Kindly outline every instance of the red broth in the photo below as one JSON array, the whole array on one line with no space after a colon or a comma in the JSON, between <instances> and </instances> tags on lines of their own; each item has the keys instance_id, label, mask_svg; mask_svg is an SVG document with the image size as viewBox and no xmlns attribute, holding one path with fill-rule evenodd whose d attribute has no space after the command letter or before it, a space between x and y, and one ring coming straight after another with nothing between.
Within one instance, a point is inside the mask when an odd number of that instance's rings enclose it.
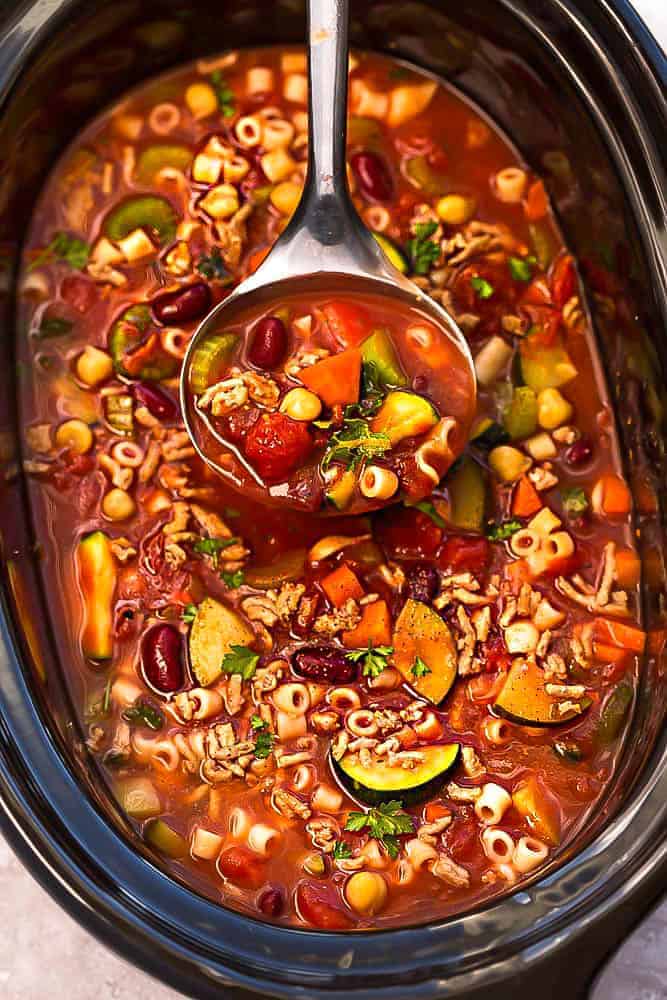
<instances>
[{"instance_id":1,"label":"red broth","mask_svg":"<svg viewBox=\"0 0 667 1000\"><path fill-rule=\"evenodd\" d=\"M236 491L199 461L182 425L176 391L182 358L199 319L263 258L300 197L307 145L304 53L271 49L227 54L216 64L192 64L141 87L88 126L63 156L49 179L27 236L18 318L28 376L21 384L26 469L55 635L90 751L134 826L169 872L225 906L288 925L344 930L416 924L471 909L542 871L584 827L604 796L629 718L645 636L637 622L638 559L632 546L630 498L620 470L615 433L571 255L567 254L540 181L487 119L452 90L375 53L356 56L351 76L349 159L356 207L413 279L452 312L469 340L480 383L469 447L429 497L365 515L330 517L286 511ZM407 376L418 378L416 358L397 327L395 342Z\"/></svg>"},{"instance_id":2,"label":"red broth","mask_svg":"<svg viewBox=\"0 0 667 1000\"><path fill-rule=\"evenodd\" d=\"M200 341L191 357L188 375L190 411L200 449L238 489L258 500L316 511L362 513L402 498L414 502L429 496L465 445L474 412L474 385L469 366L455 342L419 310L409 308L385 295L288 295L265 309L227 318L224 329L217 329Z\"/></svg>"}]
</instances>

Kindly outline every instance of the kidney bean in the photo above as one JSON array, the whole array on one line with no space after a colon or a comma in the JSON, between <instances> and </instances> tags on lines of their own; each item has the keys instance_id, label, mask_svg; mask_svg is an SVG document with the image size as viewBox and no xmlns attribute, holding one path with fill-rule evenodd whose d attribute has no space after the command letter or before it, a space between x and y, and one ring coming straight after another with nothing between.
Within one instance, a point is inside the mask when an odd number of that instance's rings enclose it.
<instances>
[{"instance_id":1,"label":"kidney bean","mask_svg":"<svg viewBox=\"0 0 667 1000\"><path fill-rule=\"evenodd\" d=\"M248 355L249 361L256 367L268 370L275 369L284 360L288 345L286 328L282 320L275 316L267 316L258 321L253 330Z\"/></svg>"},{"instance_id":2,"label":"kidney bean","mask_svg":"<svg viewBox=\"0 0 667 1000\"><path fill-rule=\"evenodd\" d=\"M334 647L324 647L310 646L296 651L292 658L294 670L302 676L314 681L330 683L348 683L356 677L356 665L346 658L345 650Z\"/></svg>"},{"instance_id":3,"label":"kidney bean","mask_svg":"<svg viewBox=\"0 0 667 1000\"><path fill-rule=\"evenodd\" d=\"M243 846L236 846L223 851L218 860L218 867L221 875L237 885L250 888L258 888L264 882L264 864L260 856Z\"/></svg>"},{"instance_id":4,"label":"kidney bean","mask_svg":"<svg viewBox=\"0 0 667 1000\"><path fill-rule=\"evenodd\" d=\"M205 282L196 282L183 288L158 295L151 303L152 310L158 322L167 325L180 325L200 318L206 314L211 307L211 293L210 288Z\"/></svg>"},{"instance_id":5,"label":"kidney bean","mask_svg":"<svg viewBox=\"0 0 667 1000\"><path fill-rule=\"evenodd\" d=\"M351 164L361 195L369 201L374 202L383 202L391 200L393 194L394 184L387 165L377 154L369 152L361 152L354 155L351 160Z\"/></svg>"},{"instance_id":6,"label":"kidney bean","mask_svg":"<svg viewBox=\"0 0 667 1000\"><path fill-rule=\"evenodd\" d=\"M267 886L259 895L257 899L257 905L261 912L268 916L275 917L279 916L283 912L285 900L283 890L275 886Z\"/></svg>"},{"instance_id":7,"label":"kidney bean","mask_svg":"<svg viewBox=\"0 0 667 1000\"><path fill-rule=\"evenodd\" d=\"M431 566L422 563L418 563L409 571L407 583L409 596L415 600L429 604L435 596L437 592L439 584L439 578L436 570Z\"/></svg>"},{"instance_id":8,"label":"kidney bean","mask_svg":"<svg viewBox=\"0 0 667 1000\"><path fill-rule=\"evenodd\" d=\"M141 658L144 675L153 688L163 693L171 693L181 688L184 681L184 673L182 655L182 635L175 626L167 624L159 624L150 628L143 637L141 652Z\"/></svg>"},{"instance_id":9,"label":"kidney bean","mask_svg":"<svg viewBox=\"0 0 667 1000\"><path fill-rule=\"evenodd\" d=\"M138 382L133 385L133 394L138 404L145 407L156 419L166 422L172 422L178 419L180 414L180 408L175 399L160 387L143 382Z\"/></svg>"},{"instance_id":10,"label":"kidney bean","mask_svg":"<svg viewBox=\"0 0 667 1000\"><path fill-rule=\"evenodd\" d=\"M318 885L309 881L302 881L296 886L295 901L299 914L304 920L321 929L342 930L351 928L353 924L341 905L336 903L332 890L328 886Z\"/></svg>"},{"instance_id":11,"label":"kidney bean","mask_svg":"<svg viewBox=\"0 0 667 1000\"><path fill-rule=\"evenodd\" d=\"M578 467L587 463L591 460L593 453L592 445L588 438L582 437L568 448L565 454L565 458L568 464L574 467Z\"/></svg>"}]
</instances>

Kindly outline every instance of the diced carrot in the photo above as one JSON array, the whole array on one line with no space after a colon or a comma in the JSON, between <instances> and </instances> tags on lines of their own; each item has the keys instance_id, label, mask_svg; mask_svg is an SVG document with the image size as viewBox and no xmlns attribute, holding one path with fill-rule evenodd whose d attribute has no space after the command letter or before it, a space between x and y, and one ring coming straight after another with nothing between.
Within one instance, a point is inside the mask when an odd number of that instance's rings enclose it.
<instances>
[{"instance_id":1,"label":"diced carrot","mask_svg":"<svg viewBox=\"0 0 667 1000\"><path fill-rule=\"evenodd\" d=\"M615 474L604 474L599 479L593 489L591 496L592 506L595 513L607 517L625 516L630 512L632 504L631 494L627 485L621 477Z\"/></svg>"},{"instance_id":2,"label":"diced carrot","mask_svg":"<svg viewBox=\"0 0 667 1000\"><path fill-rule=\"evenodd\" d=\"M512 514L517 517L531 517L539 511L543 505L538 492L528 478L524 476L518 482L514 490L512 502Z\"/></svg>"},{"instance_id":3,"label":"diced carrot","mask_svg":"<svg viewBox=\"0 0 667 1000\"><path fill-rule=\"evenodd\" d=\"M323 311L326 317L329 328L339 344L345 347L357 345L370 334L371 321L368 312L363 308L348 302L331 302L324 306Z\"/></svg>"},{"instance_id":4,"label":"diced carrot","mask_svg":"<svg viewBox=\"0 0 667 1000\"><path fill-rule=\"evenodd\" d=\"M359 396L360 378L362 358L359 348L351 348L318 362L302 370L299 375L304 385L317 395L327 406L342 405L357 402Z\"/></svg>"},{"instance_id":5,"label":"diced carrot","mask_svg":"<svg viewBox=\"0 0 667 1000\"><path fill-rule=\"evenodd\" d=\"M541 277L533 279L522 295L520 301L521 305L551 306L553 303L551 292L545 279Z\"/></svg>"},{"instance_id":6,"label":"diced carrot","mask_svg":"<svg viewBox=\"0 0 667 1000\"><path fill-rule=\"evenodd\" d=\"M517 595L523 583L531 582L532 576L528 562L524 559L518 559L505 565L505 575L510 583L512 592Z\"/></svg>"},{"instance_id":7,"label":"diced carrot","mask_svg":"<svg viewBox=\"0 0 667 1000\"><path fill-rule=\"evenodd\" d=\"M267 257L271 249L270 245L269 247L264 247L252 253L248 260L248 273L251 274L255 272Z\"/></svg>"},{"instance_id":8,"label":"diced carrot","mask_svg":"<svg viewBox=\"0 0 667 1000\"><path fill-rule=\"evenodd\" d=\"M347 600L352 599L357 600L364 595L364 590L356 575L346 564L343 564L323 578L321 582L322 587L332 604L337 608L341 607Z\"/></svg>"},{"instance_id":9,"label":"diced carrot","mask_svg":"<svg viewBox=\"0 0 667 1000\"><path fill-rule=\"evenodd\" d=\"M646 633L639 627L599 617L594 619L593 635L595 640L605 644L610 644L633 652L640 653L644 651L646 640Z\"/></svg>"},{"instance_id":10,"label":"diced carrot","mask_svg":"<svg viewBox=\"0 0 667 1000\"><path fill-rule=\"evenodd\" d=\"M391 615L385 600L378 600L366 605L363 609L361 620L357 626L353 629L343 632L342 637L343 643L347 648L356 649L366 648L369 644L373 646L390 645L392 637L391 622Z\"/></svg>"},{"instance_id":11,"label":"diced carrot","mask_svg":"<svg viewBox=\"0 0 667 1000\"><path fill-rule=\"evenodd\" d=\"M619 586L623 589L630 589L635 587L639 584L641 571L641 563L638 555L633 549L617 549L615 556L616 580Z\"/></svg>"},{"instance_id":12,"label":"diced carrot","mask_svg":"<svg viewBox=\"0 0 667 1000\"><path fill-rule=\"evenodd\" d=\"M595 658L601 662L613 664L621 662L627 658L629 651L620 647L600 642L593 642L593 650Z\"/></svg>"},{"instance_id":13,"label":"diced carrot","mask_svg":"<svg viewBox=\"0 0 667 1000\"><path fill-rule=\"evenodd\" d=\"M414 729L409 726L405 726L394 734L402 748L407 748L417 743L418 738Z\"/></svg>"},{"instance_id":14,"label":"diced carrot","mask_svg":"<svg viewBox=\"0 0 667 1000\"><path fill-rule=\"evenodd\" d=\"M524 210L527 220L533 222L540 220L547 214L548 208L548 199L542 180L537 180L529 187L524 205Z\"/></svg>"},{"instance_id":15,"label":"diced carrot","mask_svg":"<svg viewBox=\"0 0 667 1000\"><path fill-rule=\"evenodd\" d=\"M451 811L443 802L436 800L426 804L424 808L424 820L428 823L432 823L447 816L451 815Z\"/></svg>"}]
</instances>

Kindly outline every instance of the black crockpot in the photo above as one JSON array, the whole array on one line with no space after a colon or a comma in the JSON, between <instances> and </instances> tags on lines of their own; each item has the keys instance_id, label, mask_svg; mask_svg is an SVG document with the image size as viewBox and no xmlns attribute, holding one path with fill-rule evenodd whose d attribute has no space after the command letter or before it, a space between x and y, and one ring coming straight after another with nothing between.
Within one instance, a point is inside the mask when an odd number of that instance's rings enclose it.
<instances>
[{"instance_id":1,"label":"black crockpot","mask_svg":"<svg viewBox=\"0 0 667 1000\"><path fill-rule=\"evenodd\" d=\"M59 623L48 618L20 460L14 354L14 270L23 232L41 184L53 161L79 127L132 84L185 60L231 47L301 41L306 35L302 0L200 0L4 0L0 14L0 295L2 322L0 377L0 527L2 543L0 685L0 817L4 833L33 874L64 907L104 942L192 997L390 998L582 996L594 968L664 889L667 863L667 746L664 729L667 659L660 640L665 621L664 523L659 512L643 512L636 528L644 562L644 617L652 636L631 732L618 772L593 818L539 878L501 901L444 923L383 932L345 935L278 928L250 920L205 900L161 872L134 840L84 748L51 638ZM664 151L667 147L664 56L626 0L471 0L466 2L352 2L353 43L402 56L451 81L492 114L547 181L569 243L582 264L629 470L640 460L649 462L657 489L665 501L667 323ZM614 319L599 265L613 271Z\"/></svg>"}]
</instances>

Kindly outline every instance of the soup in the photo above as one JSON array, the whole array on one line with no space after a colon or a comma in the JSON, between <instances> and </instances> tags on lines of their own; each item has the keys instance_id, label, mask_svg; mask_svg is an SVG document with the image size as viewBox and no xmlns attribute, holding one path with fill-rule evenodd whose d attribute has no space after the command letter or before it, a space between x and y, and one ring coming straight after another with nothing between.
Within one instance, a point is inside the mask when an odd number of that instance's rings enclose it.
<instances>
[{"instance_id":1,"label":"soup","mask_svg":"<svg viewBox=\"0 0 667 1000\"><path fill-rule=\"evenodd\" d=\"M22 389L27 474L57 639L90 752L146 847L176 877L226 906L281 924L332 930L380 928L441 919L508 891L550 863L587 821L612 774L633 697L645 635L637 622L639 562L632 544L630 495L619 468L616 438L573 262L562 243L544 188L494 126L457 93L390 59L371 53L353 57L350 90L349 164L353 198L363 218L394 262L455 316L475 359L479 395L466 450L427 494L401 486L400 501L379 511L328 516L321 501L297 513L228 483L200 461L183 425L176 392L182 360L198 321L262 260L297 204L306 167L306 82L304 53L272 49L225 54L147 83L88 126L54 168L27 235L19 311L31 383ZM370 328L388 328L410 391L448 412L455 404L422 382L403 316L385 315L382 302L341 301L348 310L367 310ZM314 330L327 301L287 303L287 333L300 318ZM379 413L396 388L389 379L375 385ZM356 416L371 434L376 413ZM271 370L283 380L290 353ZM342 417L324 403L324 421Z\"/></svg>"}]
</instances>

